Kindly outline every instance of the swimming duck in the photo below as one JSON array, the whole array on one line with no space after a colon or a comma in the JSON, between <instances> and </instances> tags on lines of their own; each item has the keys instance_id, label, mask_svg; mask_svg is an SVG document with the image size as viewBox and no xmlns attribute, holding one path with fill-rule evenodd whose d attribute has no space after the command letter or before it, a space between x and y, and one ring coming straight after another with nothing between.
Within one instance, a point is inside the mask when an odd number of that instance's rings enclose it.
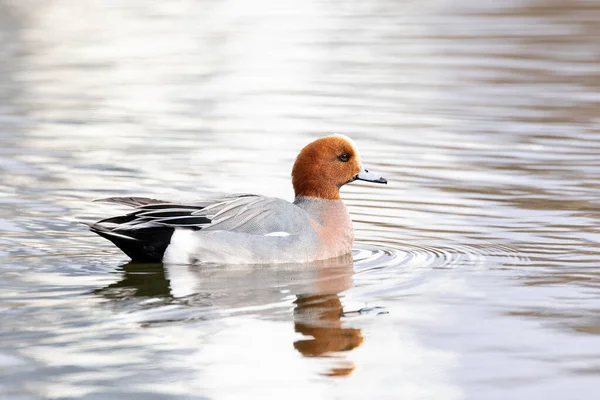
<instances>
[{"instance_id":1,"label":"swimming duck","mask_svg":"<svg viewBox=\"0 0 600 400\"><path fill-rule=\"evenodd\" d=\"M363 168L358 150L354 142L345 135L335 134L317 139L304 147L296 158L292 171L292 182L296 197L293 203L277 198L248 194L239 194L187 203L178 203L140 197L115 197L99 200L133 207L134 211L125 215L108 218L89 225L90 230L111 241L133 260L185 264L210 263L293 263L320 260L341 256L351 252L354 239L354 233L350 216L339 192L343 185L358 180L386 184L387 180Z\"/></svg>"}]
</instances>

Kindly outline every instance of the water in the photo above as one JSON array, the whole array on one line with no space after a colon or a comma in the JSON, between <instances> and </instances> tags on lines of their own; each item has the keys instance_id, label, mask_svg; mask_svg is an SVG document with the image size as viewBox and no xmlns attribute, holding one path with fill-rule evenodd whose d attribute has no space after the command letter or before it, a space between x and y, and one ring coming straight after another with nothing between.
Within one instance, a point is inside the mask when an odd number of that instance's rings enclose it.
<instances>
[{"instance_id":1,"label":"water","mask_svg":"<svg viewBox=\"0 0 600 400\"><path fill-rule=\"evenodd\" d=\"M597 398L600 394L600 237L599 222L600 191L600 4L596 1L305 1L73 1L0 0L0 397L10 399L116 398L165 399L291 398L530 399ZM220 192L252 192L291 199L290 170L296 153L308 141L331 132L343 132L358 142L366 166L389 179L389 186L353 183L342 190L356 225L357 242L352 258L303 266L214 266L203 268L127 263L127 257L77 222L97 219L117 210L89 200L114 195L145 195L171 199L189 199Z\"/></svg>"}]
</instances>

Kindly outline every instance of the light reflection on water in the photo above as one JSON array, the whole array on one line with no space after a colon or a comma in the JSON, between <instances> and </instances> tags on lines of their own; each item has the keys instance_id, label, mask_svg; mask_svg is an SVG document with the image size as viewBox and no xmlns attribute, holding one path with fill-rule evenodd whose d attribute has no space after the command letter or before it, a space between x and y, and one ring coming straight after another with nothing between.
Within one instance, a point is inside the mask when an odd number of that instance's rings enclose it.
<instances>
[{"instance_id":1,"label":"light reflection on water","mask_svg":"<svg viewBox=\"0 0 600 400\"><path fill-rule=\"evenodd\" d=\"M0 0L0 266L0 396L26 398L74 397L205 398L266 397L476 399L597 397L600 347L598 194L600 187L599 53L600 8L595 1L368 1L200 1L149 2ZM214 192L250 192L292 198L289 171L297 151L312 138L341 131L357 141L366 164L389 179L388 187L352 184L342 190L355 222L357 238L353 259L302 267L191 267L127 264L124 256L75 221L96 219L115 210L89 200L110 195L144 195L176 199L196 198Z\"/></svg>"}]
</instances>

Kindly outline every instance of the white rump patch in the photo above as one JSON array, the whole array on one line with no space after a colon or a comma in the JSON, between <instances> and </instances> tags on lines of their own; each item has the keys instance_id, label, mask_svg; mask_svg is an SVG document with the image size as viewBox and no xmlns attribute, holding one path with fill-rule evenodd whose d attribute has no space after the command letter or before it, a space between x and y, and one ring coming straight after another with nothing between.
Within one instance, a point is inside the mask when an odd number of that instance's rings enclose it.
<instances>
[{"instance_id":1,"label":"white rump patch","mask_svg":"<svg viewBox=\"0 0 600 400\"><path fill-rule=\"evenodd\" d=\"M272 236L281 237L290 236L291 234L287 232L280 231L278 232L273 232L263 235L266 236Z\"/></svg>"},{"instance_id":2,"label":"white rump patch","mask_svg":"<svg viewBox=\"0 0 600 400\"><path fill-rule=\"evenodd\" d=\"M170 244L168 246L163 257L163 262L169 263L186 264L190 264L190 257L194 254L198 244L198 237L195 235L196 231L185 229L176 228L171 238Z\"/></svg>"}]
</instances>

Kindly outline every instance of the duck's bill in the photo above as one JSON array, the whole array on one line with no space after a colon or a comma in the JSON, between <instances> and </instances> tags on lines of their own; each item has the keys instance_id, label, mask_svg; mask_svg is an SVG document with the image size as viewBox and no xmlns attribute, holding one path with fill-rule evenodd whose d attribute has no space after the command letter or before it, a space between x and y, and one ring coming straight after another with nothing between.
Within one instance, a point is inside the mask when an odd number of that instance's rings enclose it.
<instances>
[{"instance_id":1,"label":"duck's bill","mask_svg":"<svg viewBox=\"0 0 600 400\"><path fill-rule=\"evenodd\" d=\"M384 178L380 176L370 172L366 169L362 168L361 169L358 175L356 175L355 180L360 180L370 182L378 183L387 184L387 180Z\"/></svg>"}]
</instances>

